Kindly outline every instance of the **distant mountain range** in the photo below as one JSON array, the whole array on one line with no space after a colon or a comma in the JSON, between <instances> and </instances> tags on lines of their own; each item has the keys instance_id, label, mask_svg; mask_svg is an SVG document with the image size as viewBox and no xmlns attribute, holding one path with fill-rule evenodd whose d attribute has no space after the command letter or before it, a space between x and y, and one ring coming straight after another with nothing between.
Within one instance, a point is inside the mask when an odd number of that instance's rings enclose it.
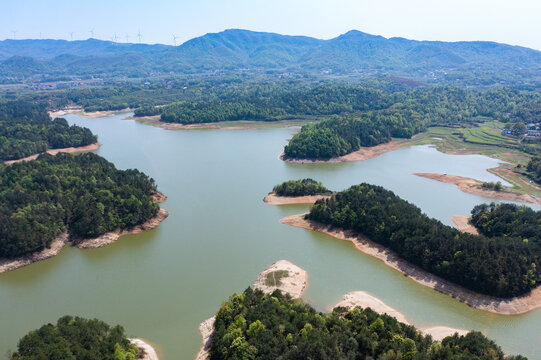
<instances>
[{"instance_id":1,"label":"distant mountain range","mask_svg":"<svg viewBox=\"0 0 541 360\"><path fill-rule=\"evenodd\" d=\"M456 73L471 72L531 76L539 77L541 73L541 51L492 42L456 42L418 41L401 38L386 38L354 30L330 40L323 40L301 36L292 36L232 29L217 33L211 33L188 41L179 46L116 43L94 39L79 41L51 40L0 40L0 76L25 77L36 75L114 75L144 76L150 72L201 73L220 71L297 72L333 74L388 75L407 75L413 78L436 76L432 73Z\"/></svg>"}]
</instances>

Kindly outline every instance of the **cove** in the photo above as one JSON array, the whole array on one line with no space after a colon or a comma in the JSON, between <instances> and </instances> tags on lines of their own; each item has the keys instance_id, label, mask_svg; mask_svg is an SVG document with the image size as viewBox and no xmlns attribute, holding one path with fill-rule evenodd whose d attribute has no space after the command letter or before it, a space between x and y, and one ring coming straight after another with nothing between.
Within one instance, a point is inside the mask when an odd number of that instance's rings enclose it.
<instances>
[{"instance_id":1,"label":"cove","mask_svg":"<svg viewBox=\"0 0 541 360\"><path fill-rule=\"evenodd\" d=\"M494 201L461 192L456 186L414 176L415 172L445 173L490 181L500 180L485 169L497 166L497 160L477 155L445 155L427 146L403 148L363 162L324 164L289 164L277 159L295 129L289 128L246 130L207 130L173 131L147 126L124 119L129 113L116 116L92 119L67 114L68 123L87 126L99 136L102 147L96 152L122 169L137 168L153 177L168 200L161 205L171 214L158 228L144 233L127 236L104 248L85 250L66 247L57 257L0 275L0 353L16 348L16 341L30 330L69 314L101 319L111 324L123 324L129 335L137 335L155 345L162 359L193 359L200 346L199 323L213 315L229 295L243 291L261 271L279 259L287 259L307 271L309 285L304 298L319 310L326 310L350 291L363 290L377 297L421 327L438 325L479 330L502 346L506 352L535 358L541 351L541 310L518 316L501 316L480 311L418 284L387 267L381 262L355 250L351 244L320 234L279 224L281 218L308 210L306 205L270 206L261 201L273 186L286 180L311 177L335 191L363 182L381 185L418 206L426 213L450 225L452 215L468 214L475 204Z\"/></svg>"}]
</instances>

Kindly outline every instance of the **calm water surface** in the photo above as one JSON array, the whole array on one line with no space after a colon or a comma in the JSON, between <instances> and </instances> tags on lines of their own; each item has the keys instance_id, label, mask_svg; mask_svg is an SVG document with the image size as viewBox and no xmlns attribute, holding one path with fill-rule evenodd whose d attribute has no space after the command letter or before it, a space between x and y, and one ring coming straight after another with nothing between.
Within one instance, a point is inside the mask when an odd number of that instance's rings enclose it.
<instances>
[{"instance_id":1,"label":"calm water surface","mask_svg":"<svg viewBox=\"0 0 541 360\"><path fill-rule=\"evenodd\" d=\"M170 211L170 217L157 229L142 234L127 236L105 248L83 251L68 246L58 256L0 276L0 355L16 347L17 340L29 331L66 314L97 318L112 324L123 323L128 334L144 338L155 345L163 359L193 359L200 345L198 324L215 313L223 300L234 292L241 292L252 283L258 273L277 260L286 258L309 272L309 285L304 298L319 310L326 310L347 292L355 290L367 291L403 313L411 322L420 327L439 325L479 330L498 342L507 353L521 353L532 359L540 359L541 347L541 310L520 316L500 316L476 310L414 282L387 267L381 262L354 250L351 244L320 234L280 224L279 220L285 216L306 211L309 207L296 205L280 207L266 205L261 200L275 184L291 179L313 177L331 189L341 190L358 183L367 182L384 186L418 206L429 215L451 225L452 215L467 214L477 204L491 200L459 192L455 186L413 176L413 172L449 173L489 181L500 180L485 169L497 166L497 160L475 155L459 156L442 154L427 146L404 148L365 162L334 164L287 164L277 158L294 129L169 131L122 120L125 115L90 120L69 114L68 122L86 126L96 133L103 144L98 153L122 169L137 168L152 176L169 199L162 205Z\"/></svg>"}]
</instances>

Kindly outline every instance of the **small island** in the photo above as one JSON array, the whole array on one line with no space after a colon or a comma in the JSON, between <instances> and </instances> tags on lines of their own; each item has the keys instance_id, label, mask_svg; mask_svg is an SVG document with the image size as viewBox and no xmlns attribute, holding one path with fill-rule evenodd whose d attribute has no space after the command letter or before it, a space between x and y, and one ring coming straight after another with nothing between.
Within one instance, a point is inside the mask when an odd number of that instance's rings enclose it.
<instances>
[{"instance_id":1,"label":"small island","mask_svg":"<svg viewBox=\"0 0 541 360\"><path fill-rule=\"evenodd\" d=\"M277 205L300 204L312 204L317 200L328 197L333 193L321 184L321 183L309 178L305 179L299 180L291 180L275 186L272 192L267 195L263 200L266 204Z\"/></svg>"},{"instance_id":2,"label":"small island","mask_svg":"<svg viewBox=\"0 0 541 360\"><path fill-rule=\"evenodd\" d=\"M117 170L113 164L93 153L85 153L79 155L61 154L54 156L45 154L30 162L23 162L10 165L0 165L0 221L3 225L0 229L0 273L12 270L55 255L70 241L81 248L92 248L110 244L123 235L148 230L157 226L168 216L167 211L159 207L158 203L165 200L165 196L159 193L153 179L136 170Z\"/></svg>"},{"instance_id":3,"label":"small island","mask_svg":"<svg viewBox=\"0 0 541 360\"><path fill-rule=\"evenodd\" d=\"M276 282L276 274L285 285L292 273L301 276L302 271L290 268L296 266L282 259L262 273L254 285L273 283L273 288L255 286L247 289L240 295L235 294L222 304L215 317L202 323L201 328L207 331L208 336L204 338L204 345L196 360L229 359L332 359L355 358L402 359L426 358L432 359L468 357L474 359L481 359L490 356L501 360L526 359L522 357L506 356L498 346L479 332L467 332L463 330L437 326L422 331L407 323L403 316L378 299L364 292L350 293L328 313L320 313L298 298L302 291L291 294ZM294 280L298 288L306 286L305 282Z\"/></svg>"},{"instance_id":4,"label":"small island","mask_svg":"<svg viewBox=\"0 0 541 360\"><path fill-rule=\"evenodd\" d=\"M113 327L100 320L68 316L62 316L55 325L49 324L44 325L38 329L30 332L20 339L16 351L10 356L11 360L65 359L114 360L158 360L157 354L153 347L141 339L135 338L128 338L123 327L119 325Z\"/></svg>"}]
</instances>

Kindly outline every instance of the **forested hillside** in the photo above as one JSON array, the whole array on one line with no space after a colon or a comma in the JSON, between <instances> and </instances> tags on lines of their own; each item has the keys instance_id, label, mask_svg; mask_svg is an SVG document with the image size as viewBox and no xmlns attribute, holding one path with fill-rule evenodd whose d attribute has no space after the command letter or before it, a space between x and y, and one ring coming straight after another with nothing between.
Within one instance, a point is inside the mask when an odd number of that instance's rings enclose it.
<instances>
[{"instance_id":1,"label":"forested hillside","mask_svg":"<svg viewBox=\"0 0 541 360\"><path fill-rule=\"evenodd\" d=\"M385 315L380 315L370 309L358 308L348 311L340 307L329 314L317 313L314 309L300 300L293 300L288 296L282 295L278 289L271 295L264 295L261 291L248 288L244 293L230 297L228 301L222 304L216 316L210 354L211 360L266 359L317 360L366 359L395 360L401 359L420 360L527 360L521 356L506 356L498 346L478 332L471 332L464 336L455 335L446 338L440 343L433 342L431 337L422 335L415 327L398 322L395 318Z\"/></svg>"},{"instance_id":2,"label":"forested hillside","mask_svg":"<svg viewBox=\"0 0 541 360\"><path fill-rule=\"evenodd\" d=\"M278 196L288 196L292 197L299 196L315 195L326 194L331 194L331 191L329 190L320 183L310 178L298 180L293 180L287 181L275 186L273 190Z\"/></svg>"},{"instance_id":3,"label":"forested hillside","mask_svg":"<svg viewBox=\"0 0 541 360\"><path fill-rule=\"evenodd\" d=\"M510 297L523 294L540 284L541 276L539 262L541 253L535 235L530 242L523 239L529 233L517 224L527 217L516 217L516 222L508 219L510 212L503 213L489 212L493 219L489 223L506 223L518 226L516 232L510 230L482 230L487 236L477 236L461 232L423 214L420 209L380 186L361 184L335 194L330 199L317 201L307 215L308 219L345 229L362 233L372 240L396 252L399 256L429 272L480 293L502 297ZM474 210L474 224L479 224L483 228L483 223L475 219L477 213L483 220L487 215L479 207ZM530 225L528 229L539 232L537 223L534 228ZM514 216L522 212L518 208Z\"/></svg>"},{"instance_id":4,"label":"forested hillside","mask_svg":"<svg viewBox=\"0 0 541 360\"><path fill-rule=\"evenodd\" d=\"M429 126L465 126L472 125L492 119L504 122L517 122L524 123L535 122L541 119L541 95L536 93L522 92L505 88L494 89L484 92L448 87L433 87L393 93L381 93L381 102L389 105L384 109L377 109L380 105L370 111L352 115L342 115L318 123L303 126L300 132L294 136L284 150L286 157L300 159L327 159L343 155L358 150L361 146L365 147L377 145L390 141L392 137L399 138L408 138L424 130Z\"/></svg>"},{"instance_id":5,"label":"forested hillside","mask_svg":"<svg viewBox=\"0 0 541 360\"><path fill-rule=\"evenodd\" d=\"M9 359L14 360L41 360L49 359L66 360L70 359L101 360L136 360L140 350L128 340L123 327L119 325L112 327L103 321L95 319L91 320L78 317L64 316L57 320L56 325L48 324L30 332L19 340L17 350Z\"/></svg>"},{"instance_id":6,"label":"forested hillside","mask_svg":"<svg viewBox=\"0 0 541 360\"><path fill-rule=\"evenodd\" d=\"M27 102L17 101L0 103L0 160L12 160L43 152L50 149L85 146L97 142L97 136L93 135L89 129L74 125L70 126L65 119L59 118L51 120L45 109L41 107Z\"/></svg>"},{"instance_id":7,"label":"forested hillside","mask_svg":"<svg viewBox=\"0 0 541 360\"><path fill-rule=\"evenodd\" d=\"M114 165L97 155L90 153L75 155L61 153L55 156L46 154L33 161L0 166L0 258L18 256L38 251L49 246L53 239L67 229L74 237L91 238L119 228L123 229L140 224L155 216L160 208L153 201L152 196L156 191L155 181L137 170L117 170Z\"/></svg>"},{"instance_id":8,"label":"forested hillside","mask_svg":"<svg viewBox=\"0 0 541 360\"><path fill-rule=\"evenodd\" d=\"M152 73L173 73L183 74L248 71L259 73L274 73L351 74L357 76L376 74L406 75L418 79L435 82L458 82L478 85L497 84L502 82L537 81L541 74L541 52L526 48L490 42L448 42L407 40L403 38L386 38L353 30L330 40L232 29L217 33L212 33L190 40L179 46L120 43L91 39L80 41L50 40L0 40L0 79L11 81L23 81L34 76L50 77L59 76L96 76L113 77L117 76L144 77Z\"/></svg>"}]
</instances>

